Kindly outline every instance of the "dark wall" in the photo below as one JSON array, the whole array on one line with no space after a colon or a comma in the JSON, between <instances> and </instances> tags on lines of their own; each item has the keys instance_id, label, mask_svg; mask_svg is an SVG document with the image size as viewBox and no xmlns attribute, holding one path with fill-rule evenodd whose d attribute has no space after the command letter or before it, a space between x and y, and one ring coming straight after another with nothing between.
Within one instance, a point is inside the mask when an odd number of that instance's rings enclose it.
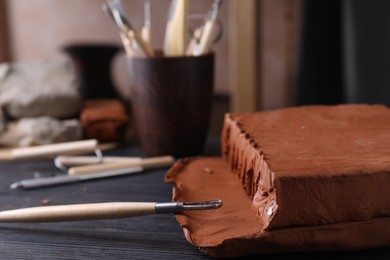
<instances>
[{"instance_id":1,"label":"dark wall","mask_svg":"<svg viewBox=\"0 0 390 260\"><path fill-rule=\"evenodd\" d=\"M357 103L380 103L390 106L390 1L382 0L342 0L334 1L318 0L314 1L303 0L298 49L298 55L295 74L294 105L319 104Z\"/></svg>"}]
</instances>

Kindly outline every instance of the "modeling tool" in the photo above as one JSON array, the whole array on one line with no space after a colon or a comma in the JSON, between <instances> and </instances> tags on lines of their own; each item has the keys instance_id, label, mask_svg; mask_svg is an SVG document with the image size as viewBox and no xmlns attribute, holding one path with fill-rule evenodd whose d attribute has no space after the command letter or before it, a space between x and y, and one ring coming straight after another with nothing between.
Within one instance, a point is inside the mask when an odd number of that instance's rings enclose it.
<instances>
[{"instance_id":1,"label":"modeling tool","mask_svg":"<svg viewBox=\"0 0 390 260\"><path fill-rule=\"evenodd\" d=\"M0 150L0 160L13 160L28 159L45 158L54 157L61 154L80 154L87 153L95 151L98 147L98 141L94 139L87 140L70 142L68 142L36 146L19 148L10 149L6 149Z\"/></svg>"},{"instance_id":2,"label":"modeling tool","mask_svg":"<svg viewBox=\"0 0 390 260\"><path fill-rule=\"evenodd\" d=\"M187 34L187 26L188 4L188 0L173 0L170 8L164 41L164 56L180 56L185 54Z\"/></svg>"},{"instance_id":3,"label":"modeling tool","mask_svg":"<svg viewBox=\"0 0 390 260\"><path fill-rule=\"evenodd\" d=\"M128 162L138 162L142 160L140 157L115 156L105 156L101 157L93 156L71 156L62 155L58 156L54 159L55 165L61 165L61 168L66 167L97 164L109 163Z\"/></svg>"},{"instance_id":4,"label":"modeling tool","mask_svg":"<svg viewBox=\"0 0 390 260\"><path fill-rule=\"evenodd\" d=\"M151 5L150 1L145 1L144 6L144 25L141 30L141 34L144 41L151 46L152 46L152 39L151 20Z\"/></svg>"},{"instance_id":5,"label":"modeling tool","mask_svg":"<svg viewBox=\"0 0 390 260\"><path fill-rule=\"evenodd\" d=\"M215 0L212 6L210 14L205 23L203 27L199 43L195 46L193 53L194 56L197 56L206 54L210 52L213 43L217 37L220 31L220 29L216 21L217 19L221 3L221 0Z\"/></svg>"},{"instance_id":6,"label":"modeling tool","mask_svg":"<svg viewBox=\"0 0 390 260\"><path fill-rule=\"evenodd\" d=\"M164 213L179 213L188 210L208 210L220 208L222 205L222 200L207 200L209 201L191 202L169 202L165 203L143 202L113 202L105 203L83 204L49 206L45 206L17 209L4 211L0 211L0 222L50 222L67 221L86 220L103 219L124 218L131 217Z\"/></svg>"},{"instance_id":7,"label":"modeling tool","mask_svg":"<svg viewBox=\"0 0 390 260\"><path fill-rule=\"evenodd\" d=\"M110 2L111 3L110 7L115 21L129 39L134 39L134 40L142 51L145 56L152 57L154 56L154 52L150 45L144 41L142 37L140 32L134 29L134 28L129 21L122 5L120 0L115 0Z\"/></svg>"},{"instance_id":8,"label":"modeling tool","mask_svg":"<svg viewBox=\"0 0 390 260\"><path fill-rule=\"evenodd\" d=\"M153 169L167 167L171 166L175 160L172 156L160 156L156 157L145 158L140 160L129 161L123 162L115 162L100 164L80 166L73 167L69 168L68 173L70 175L76 175L94 173L108 171L124 169L130 169L133 167L142 167L143 170L149 169Z\"/></svg>"},{"instance_id":9,"label":"modeling tool","mask_svg":"<svg viewBox=\"0 0 390 260\"><path fill-rule=\"evenodd\" d=\"M43 177L37 178L27 179L11 184L9 188L14 189L20 188L23 189L31 189L47 187L74 183L91 180L121 176L136 173L142 172L144 169L141 167L133 167L129 168L124 168L120 169L87 174L78 175L74 175L62 174L50 177Z\"/></svg>"}]
</instances>

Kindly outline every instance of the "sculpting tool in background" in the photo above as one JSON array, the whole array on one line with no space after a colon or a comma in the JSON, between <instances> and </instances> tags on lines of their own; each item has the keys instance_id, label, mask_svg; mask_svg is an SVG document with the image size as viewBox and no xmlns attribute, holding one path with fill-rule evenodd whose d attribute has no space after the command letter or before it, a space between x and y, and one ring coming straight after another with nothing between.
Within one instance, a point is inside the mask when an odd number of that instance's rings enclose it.
<instances>
[{"instance_id":1,"label":"sculpting tool in background","mask_svg":"<svg viewBox=\"0 0 390 260\"><path fill-rule=\"evenodd\" d=\"M47 187L80 182L90 180L100 179L104 178L115 177L134 173L138 173L143 171L143 167L134 167L118 170L110 171L95 173L80 175L73 175L64 174L58 175L51 177L43 177L37 178L27 179L11 184L10 187L12 189L22 188L23 189L31 189Z\"/></svg>"},{"instance_id":2,"label":"sculpting tool in background","mask_svg":"<svg viewBox=\"0 0 390 260\"><path fill-rule=\"evenodd\" d=\"M188 9L189 5L188 0L172 0L169 10L168 17L164 39L163 50L165 56L197 56L209 53L213 44L218 41L222 33L222 24L217 18L220 10L221 0L215 0L212 5L211 9L202 25L199 28L195 29L187 47ZM127 55L131 57L136 56L154 57L155 53L152 46L151 15L151 2L147 0L144 4L144 24L141 30L141 33L134 29L128 20L122 4L120 0L107 0L107 4L102 5L104 12L110 16L115 22L119 29L119 33Z\"/></svg>"},{"instance_id":3,"label":"sculpting tool in background","mask_svg":"<svg viewBox=\"0 0 390 260\"><path fill-rule=\"evenodd\" d=\"M90 139L92 140L87 140L61 143L36 146L20 148L8 149L0 150L0 160L16 160L27 159L48 158L52 158L58 155L63 154L80 154L93 152L98 149L98 141L94 139Z\"/></svg>"},{"instance_id":4,"label":"sculpting tool in background","mask_svg":"<svg viewBox=\"0 0 390 260\"><path fill-rule=\"evenodd\" d=\"M130 42L134 40L144 55L148 57L153 57L154 55L154 51L149 44L144 41L139 31L135 30L127 18L127 16L122 5L120 0L114 0L109 2L109 6L113 16L117 24L128 38L129 38Z\"/></svg>"},{"instance_id":5,"label":"sculpting tool in background","mask_svg":"<svg viewBox=\"0 0 390 260\"><path fill-rule=\"evenodd\" d=\"M100 164L80 166L72 167L68 169L68 175L78 175L109 171L119 170L124 169L130 169L133 167L140 167L144 170L148 169L152 169L165 167L169 167L174 163L175 159L171 156L160 156L156 157L145 158L140 160L129 161L123 162L115 162Z\"/></svg>"},{"instance_id":6,"label":"sculpting tool in background","mask_svg":"<svg viewBox=\"0 0 390 260\"><path fill-rule=\"evenodd\" d=\"M220 9L221 1L222 0L215 0L213 3L211 10L202 28L200 37L199 42L193 49L193 56L197 56L209 53L211 50L212 45L219 33L221 28L218 25L216 21L217 21L218 14ZM194 36L197 37L197 35Z\"/></svg>"},{"instance_id":7,"label":"sculpting tool in background","mask_svg":"<svg viewBox=\"0 0 390 260\"><path fill-rule=\"evenodd\" d=\"M86 165L99 164L108 163L129 162L138 162L142 160L140 157L135 157L113 156L105 156L101 157L91 156L69 156L62 155L58 156L54 159L55 165L59 165L62 166L58 168L75 166Z\"/></svg>"},{"instance_id":8,"label":"sculpting tool in background","mask_svg":"<svg viewBox=\"0 0 390 260\"><path fill-rule=\"evenodd\" d=\"M154 157L137 160L130 162L111 163L107 163L96 165L90 165L70 168L67 175L63 174L52 177L45 177L29 179L24 180L11 184L9 188L14 189L18 188L29 189L38 188L73 183L90 180L114 177L142 172L145 170L168 167L172 165L174 161L174 158L170 156L162 156L160 157Z\"/></svg>"},{"instance_id":9,"label":"sculpting tool in background","mask_svg":"<svg viewBox=\"0 0 390 260\"><path fill-rule=\"evenodd\" d=\"M200 38L202 34L203 26L199 26L201 27L196 28L192 34L192 36L189 43L186 51L186 55L188 56L192 56L194 52L195 47L199 44Z\"/></svg>"},{"instance_id":10,"label":"sculpting tool in background","mask_svg":"<svg viewBox=\"0 0 390 260\"><path fill-rule=\"evenodd\" d=\"M144 6L144 25L141 30L141 34L144 41L151 46L152 46L152 38L151 19L151 2L149 1L145 1Z\"/></svg>"},{"instance_id":11,"label":"sculpting tool in background","mask_svg":"<svg viewBox=\"0 0 390 260\"><path fill-rule=\"evenodd\" d=\"M127 35L129 33L125 29L119 26L116 22L111 9L109 5L105 4L102 4L102 8L105 13L112 19L114 23L118 26L119 32L120 37L126 53L129 56L133 56L135 55L135 51L133 48L133 42L132 44L133 39L129 39Z\"/></svg>"},{"instance_id":12,"label":"sculpting tool in background","mask_svg":"<svg viewBox=\"0 0 390 260\"><path fill-rule=\"evenodd\" d=\"M170 7L166 29L163 48L165 56L181 56L185 54L186 47L187 41L187 27L188 5L188 0L173 0Z\"/></svg>"},{"instance_id":13,"label":"sculpting tool in background","mask_svg":"<svg viewBox=\"0 0 390 260\"><path fill-rule=\"evenodd\" d=\"M123 218L157 214L164 213L179 213L186 210L208 210L217 209L222 206L222 200L207 200L209 201L189 202L169 202L165 203L145 202L113 202L103 203L81 204L65 205L47 206L33 207L4 211L0 211L0 222L49 222L70 221L85 220L106 219Z\"/></svg>"}]
</instances>

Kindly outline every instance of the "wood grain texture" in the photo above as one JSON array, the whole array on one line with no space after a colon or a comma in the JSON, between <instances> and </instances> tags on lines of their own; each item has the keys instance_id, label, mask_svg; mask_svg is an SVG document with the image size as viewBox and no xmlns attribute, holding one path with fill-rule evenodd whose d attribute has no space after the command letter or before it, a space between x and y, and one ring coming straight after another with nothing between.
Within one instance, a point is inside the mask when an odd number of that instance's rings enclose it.
<instances>
[{"instance_id":1,"label":"wood grain texture","mask_svg":"<svg viewBox=\"0 0 390 260\"><path fill-rule=\"evenodd\" d=\"M10 210L0 212L0 222L52 222L71 221L88 220L107 219L126 218L139 216L156 214L156 203L150 202L105 202L107 203L68 204L64 205L44 206L32 207Z\"/></svg>"},{"instance_id":2,"label":"wood grain texture","mask_svg":"<svg viewBox=\"0 0 390 260\"><path fill-rule=\"evenodd\" d=\"M9 39L8 24L7 17L8 19L7 10L7 1L5 0L0 0L0 63L3 62L9 61L11 57Z\"/></svg>"},{"instance_id":3,"label":"wood grain texture","mask_svg":"<svg viewBox=\"0 0 390 260\"><path fill-rule=\"evenodd\" d=\"M259 106L258 89L258 65L257 56L259 45L257 30L258 25L257 18L257 3L253 0L245 1L228 1L229 15L230 19L228 24L229 30L229 60L230 70L229 77L231 93L231 110L234 112L252 112L257 110Z\"/></svg>"},{"instance_id":4,"label":"wood grain texture","mask_svg":"<svg viewBox=\"0 0 390 260\"><path fill-rule=\"evenodd\" d=\"M214 53L195 57L191 56L183 57L158 57L150 59L140 58L128 58L130 92L132 97L131 106L138 135L145 153L149 156L171 155L177 158L199 155L203 150L208 131L213 97L215 54Z\"/></svg>"},{"instance_id":5,"label":"wood grain texture","mask_svg":"<svg viewBox=\"0 0 390 260\"><path fill-rule=\"evenodd\" d=\"M259 3L259 17L260 22L258 28L257 27L260 41L259 48L259 71L260 99L261 109L269 110L287 106L291 101L291 91L293 80L293 75L295 62L296 38L297 32L299 28L299 21L300 0L276 0L272 1L262 0Z\"/></svg>"},{"instance_id":6,"label":"wood grain texture","mask_svg":"<svg viewBox=\"0 0 390 260\"><path fill-rule=\"evenodd\" d=\"M101 164L97 164L72 167L68 169L68 174L71 175L84 174L116 170L126 168L137 167L141 167L146 170L147 169L154 169L158 168L169 167L173 164L175 159L171 156L159 156L157 157L153 157L137 160L125 162L109 162Z\"/></svg>"},{"instance_id":7,"label":"wood grain texture","mask_svg":"<svg viewBox=\"0 0 390 260\"><path fill-rule=\"evenodd\" d=\"M12 159L23 159L40 158L44 158L53 157L60 154L81 154L93 152L97 147L98 141L94 139L78 141L60 143L56 144L52 144L36 146L15 148L11 150Z\"/></svg>"},{"instance_id":8,"label":"wood grain texture","mask_svg":"<svg viewBox=\"0 0 390 260\"><path fill-rule=\"evenodd\" d=\"M171 213L124 219L83 221L52 223L36 223L32 224L0 223L0 245L1 259L157 259L209 259L192 246L185 240L182 230ZM133 175L48 188L32 190L12 190L8 188L11 183L34 176L34 170L46 175L56 171L54 164L50 161L35 161L1 162L0 167L0 193L1 199L0 210L6 210L24 207L81 203L92 203L122 201L150 201L163 202L171 200L171 185L164 182L165 170L151 171ZM390 248L382 248L373 250L309 254L277 255L265 255L253 257L259 259L337 259L390 259ZM110 155L144 156L140 150L135 148L120 148L105 154ZM207 147L207 155L217 155L209 151L218 151L219 142L212 140L212 144Z\"/></svg>"}]
</instances>

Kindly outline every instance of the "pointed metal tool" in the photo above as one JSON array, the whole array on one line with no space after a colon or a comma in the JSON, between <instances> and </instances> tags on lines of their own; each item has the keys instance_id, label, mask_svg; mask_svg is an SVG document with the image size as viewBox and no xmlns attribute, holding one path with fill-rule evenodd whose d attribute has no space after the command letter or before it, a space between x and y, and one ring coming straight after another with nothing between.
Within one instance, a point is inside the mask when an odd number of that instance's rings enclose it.
<instances>
[{"instance_id":1,"label":"pointed metal tool","mask_svg":"<svg viewBox=\"0 0 390 260\"><path fill-rule=\"evenodd\" d=\"M122 28L122 32L128 37L136 42L144 54L148 57L153 57L154 55L154 51L148 43L146 43L142 37L140 32L136 30L135 29L131 24L127 18L126 12L125 11L120 0L113 0L108 3L108 4L110 8L111 12L116 23L119 28Z\"/></svg>"},{"instance_id":2,"label":"pointed metal tool","mask_svg":"<svg viewBox=\"0 0 390 260\"><path fill-rule=\"evenodd\" d=\"M106 219L123 218L164 213L179 213L188 210L208 210L220 208L222 205L222 200L207 200L209 201L189 202L172 202L164 203L142 202L116 202L104 203L82 204L47 206L34 207L11 210L4 211L0 211L0 222L53 222L68 221L85 220Z\"/></svg>"}]
</instances>

